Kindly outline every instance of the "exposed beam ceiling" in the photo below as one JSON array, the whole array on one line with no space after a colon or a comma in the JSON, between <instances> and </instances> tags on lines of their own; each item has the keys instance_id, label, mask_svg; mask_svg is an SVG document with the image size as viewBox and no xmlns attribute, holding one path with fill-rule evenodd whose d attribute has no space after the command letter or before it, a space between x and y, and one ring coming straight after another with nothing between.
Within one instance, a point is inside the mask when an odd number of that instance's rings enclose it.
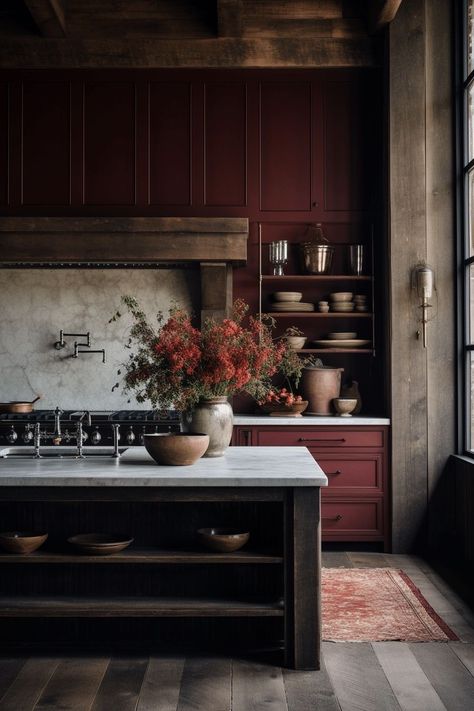
<instances>
[{"instance_id":1,"label":"exposed beam ceiling","mask_svg":"<svg viewBox=\"0 0 474 711\"><path fill-rule=\"evenodd\" d=\"M41 35L45 37L57 38L66 36L66 28L64 11L61 0L24 0L27 7Z\"/></svg>"},{"instance_id":2,"label":"exposed beam ceiling","mask_svg":"<svg viewBox=\"0 0 474 711\"><path fill-rule=\"evenodd\" d=\"M370 35L373 34L381 30L393 21L401 4L402 0L369 0L367 7L367 22Z\"/></svg>"},{"instance_id":3,"label":"exposed beam ceiling","mask_svg":"<svg viewBox=\"0 0 474 711\"><path fill-rule=\"evenodd\" d=\"M362 67L374 66L378 63L371 40L367 37L359 39L323 38L317 40L306 38L231 39L191 40L132 40L125 42L110 40L78 40L73 42L53 39L43 42L36 39L6 39L0 42L0 68L174 68L232 68L262 68L269 67L292 68Z\"/></svg>"}]
</instances>

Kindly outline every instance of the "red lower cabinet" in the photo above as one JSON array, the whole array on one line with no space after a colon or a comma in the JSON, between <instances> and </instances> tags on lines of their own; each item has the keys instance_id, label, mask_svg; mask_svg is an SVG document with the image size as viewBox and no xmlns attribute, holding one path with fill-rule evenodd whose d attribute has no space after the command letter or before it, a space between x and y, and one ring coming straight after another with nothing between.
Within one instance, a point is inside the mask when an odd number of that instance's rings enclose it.
<instances>
[{"instance_id":1,"label":"red lower cabinet","mask_svg":"<svg viewBox=\"0 0 474 711\"><path fill-rule=\"evenodd\" d=\"M328 477L328 486L322 492L322 537L325 542L382 542L386 551L389 545L389 493L387 465L389 426L303 426L267 425L263 426L235 426L233 444L240 446L306 446Z\"/></svg>"}]
</instances>

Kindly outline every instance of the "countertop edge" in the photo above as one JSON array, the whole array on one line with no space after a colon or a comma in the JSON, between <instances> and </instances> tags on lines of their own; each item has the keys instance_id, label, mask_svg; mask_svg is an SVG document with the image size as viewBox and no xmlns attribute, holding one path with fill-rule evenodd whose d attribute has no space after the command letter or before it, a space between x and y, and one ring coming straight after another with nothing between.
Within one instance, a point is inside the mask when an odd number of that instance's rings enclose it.
<instances>
[{"instance_id":1,"label":"countertop edge","mask_svg":"<svg viewBox=\"0 0 474 711\"><path fill-rule=\"evenodd\" d=\"M274 417L266 415L256 415L234 414L234 426L248 425L251 426L314 426L318 425L323 426L389 426L391 422L390 418L384 417L355 416L351 417L329 416L331 417L317 416L287 417Z\"/></svg>"}]
</instances>

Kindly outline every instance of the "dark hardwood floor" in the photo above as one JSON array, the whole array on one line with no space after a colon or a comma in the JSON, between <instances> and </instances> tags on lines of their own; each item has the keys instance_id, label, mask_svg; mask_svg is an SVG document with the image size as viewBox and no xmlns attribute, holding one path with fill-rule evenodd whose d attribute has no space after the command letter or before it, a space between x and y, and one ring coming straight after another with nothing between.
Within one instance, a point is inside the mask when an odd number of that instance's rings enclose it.
<instances>
[{"instance_id":1,"label":"dark hardwood floor","mask_svg":"<svg viewBox=\"0 0 474 711\"><path fill-rule=\"evenodd\" d=\"M323 666L320 672L292 672L268 663L241 658L160 656L148 657L123 657L79 656L67 658L41 657L0 659L0 711L260 711L393 711L469 711L474 708L474 614L425 561L415 557L353 552L327 552L322 556L326 567L373 567L390 566L405 570L435 609L458 635L460 642L410 644L401 642L357 643L323 643Z\"/></svg>"}]
</instances>

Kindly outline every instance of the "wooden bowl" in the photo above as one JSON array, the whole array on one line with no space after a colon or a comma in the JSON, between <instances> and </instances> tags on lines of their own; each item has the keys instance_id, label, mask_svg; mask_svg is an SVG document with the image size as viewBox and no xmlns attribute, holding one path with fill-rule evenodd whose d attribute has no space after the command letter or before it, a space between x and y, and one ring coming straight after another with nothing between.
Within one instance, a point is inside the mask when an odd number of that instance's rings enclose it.
<instances>
[{"instance_id":1,"label":"wooden bowl","mask_svg":"<svg viewBox=\"0 0 474 711\"><path fill-rule=\"evenodd\" d=\"M78 553L91 555L109 555L117 553L130 545L134 539L124 534L92 533L87 534L79 534L68 538L68 542L76 548Z\"/></svg>"},{"instance_id":2,"label":"wooden bowl","mask_svg":"<svg viewBox=\"0 0 474 711\"><path fill-rule=\"evenodd\" d=\"M269 403L261 405L263 411L271 416L280 417L301 417L303 412L308 408L308 401L302 401L300 402L289 405L274 403Z\"/></svg>"},{"instance_id":3,"label":"wooden bowl","mask_svg":"<svg viewBox=\"0 0 474 711\"><path fill-rule=\"evenodd\" d=\"M204 455L209 445L209 435L201 433L158 433L144 435L144 444L146 449L150 455L160 465L187 466L194 464L198 459Z\"/></svg>"},{"instance_id":4,"label":"wooden bowl","mask_svg":"<svg viewBox=\"0 0 474 711\"><path fill-rule=\"evenodd\" d=\"M27 555L37 550L48 538L48 533L41 533L18 531L14 531L12 532L8 532L0 533L0 547L10 553Z\"/></svg>"},{"instance_id":5,"label":"wooden bowl","mask_svg":"<svg viewBox=\"0 0 474 711\"><path fill-rule=\"evenodd\" d=\"M250 532L242 532L236 529L228 528L202 528L197 531L200 542L206 547L212 550L220 552L232 552L240 549L249 541Z\"/></svg>"}]
</instances>

